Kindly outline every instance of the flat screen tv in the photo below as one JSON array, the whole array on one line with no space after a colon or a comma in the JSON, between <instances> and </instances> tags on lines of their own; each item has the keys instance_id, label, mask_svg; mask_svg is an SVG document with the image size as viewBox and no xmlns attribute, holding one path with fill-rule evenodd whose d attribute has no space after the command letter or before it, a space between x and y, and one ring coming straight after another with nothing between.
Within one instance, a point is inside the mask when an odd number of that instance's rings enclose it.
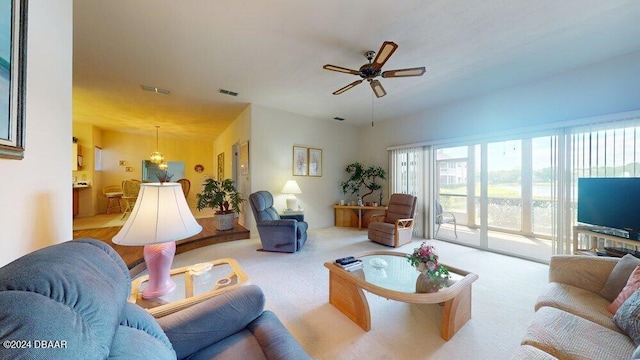
<instances>
[{"instance_id":1,"label":"flat screen tv","mask_svg":"<svg viewBox=\"0 0 640 360\"><path fill-rule=\"evenodd\" d=\"M614 234L638 240L640 231L640 178L578 178L578 185L577 221L582 224L608 228L612 230L621 230L629 234Z\"/></svg>"}]
</instances>

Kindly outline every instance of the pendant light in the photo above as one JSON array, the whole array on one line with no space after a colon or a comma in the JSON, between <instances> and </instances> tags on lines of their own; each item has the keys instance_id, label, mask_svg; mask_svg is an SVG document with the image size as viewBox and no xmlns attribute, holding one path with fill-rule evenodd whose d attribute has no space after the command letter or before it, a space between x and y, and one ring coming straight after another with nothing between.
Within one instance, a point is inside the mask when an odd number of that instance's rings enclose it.
<instances>
[{"instance_id":1,"label":"pendant light","mask_svg":"<svg viewBox=\"0 0 640 360\"><path fill-rule=\"evenodd\" d=\"M150 161L155 164L161 164L164 162L166 163L162 154L159 152L158 147L159 140L158 139L159 126L155 126L156 128L156 151L152 152L150 157Z\"/></svg>"}]
</instances>

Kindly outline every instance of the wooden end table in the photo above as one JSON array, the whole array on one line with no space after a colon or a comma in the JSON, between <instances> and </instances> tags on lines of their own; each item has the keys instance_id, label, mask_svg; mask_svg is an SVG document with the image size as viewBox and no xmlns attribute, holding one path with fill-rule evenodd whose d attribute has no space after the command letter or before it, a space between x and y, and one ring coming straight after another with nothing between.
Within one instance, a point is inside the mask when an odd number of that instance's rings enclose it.
<instances>
[{"instance_id":1,"label":"wooden end table","mask_svg":"<svg viewBox=\"0 0 640 360\"><path fill-rule=\"evenodd\" d=\"M178 311L235 288L248 284L249 279L236 260L229 258L225 258L170 270L170 276L176 283L176 290L170 293L155 299L143 299L141 295L148 281L148 275L140 276L132 281L131 293L128 301L137 304L146 309L149 313L158 318Z\"/></svg>"}]
</instances>

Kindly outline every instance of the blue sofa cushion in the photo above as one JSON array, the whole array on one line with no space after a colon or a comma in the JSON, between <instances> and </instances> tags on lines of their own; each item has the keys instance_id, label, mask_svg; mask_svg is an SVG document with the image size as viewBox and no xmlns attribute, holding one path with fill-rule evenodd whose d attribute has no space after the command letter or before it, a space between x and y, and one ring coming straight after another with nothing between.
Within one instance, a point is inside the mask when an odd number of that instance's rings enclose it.
<instances>
[{"instance_id":1,"label":"blue sofa cushion","mask_svg":"<svg viewBox=\"0 0 640 360\"><path fill-rule=\"evenodd\" d=\"M77 240L48 247L26 255L16 260L0 269L0 309L1 329L0 336L2 340L32 339L55 340L68 340L67 349L73 351L83 349L82 353L101 358L107 357L125 303L130 291L130 280L128 270L118 255L106 244L98 241L84 240ZM22 303L25 313L16 314L20 307L15 307L16 303ZM38 321L23 321L30 318ZM120 262L114 261L114 255Z\"/></svg>"},{"instance_id":2,"label":"blue sofa cushion","mask_svg":"<svg viewBox=\"0 0 640 360\"><path fill-rule=\"evenodd\" d=\"M184 358L199 349L204 348L242 330L262 313L266 299L261 289L254 285L249 285L221 294L201 303L197 304L178 312L159 318L158 322L169 338L179 358ZM224 346L219 343L214 346Z\"/></svg>"},{"instance_id":3,"label":"blue sofa cushion","mask_svg":"<svg viewBox=\"0 0 640 360\"><path fill-rule=\"evenodd\" d=\"M124 360L133 359L163 360L168 359L176 359L176 354L169 340L159 325L149 313L140 307L130 303L125 304L124 317L116 333L112 346L109 359L120 359ZM150 347L149 344L155 344Z\"/></svg>"},{"instance_id":4,"label":"blue sofa cushion","mask_svg":"<svg viewBox=\"0 0 640 360\"><path fill-rule=\"evenodd\" d=\"M129 349L129 359L133 350L137 354L158 354L159 358L175 358L171 345L155 321L143 310L136 305L127 303L131 285L128 269L117 253L107 244L98 240L85 239L71 241L47 247L26 255L0 268L0 341L11 340L48 340L57 348L44 349L33 344L28 349L7 349L0 346L0 359L23 358L105 359L111 356L125 358L123 348L135 343L135 347ZM134 341L145 337L143 342Z\"/></svg>"}]
</instances>

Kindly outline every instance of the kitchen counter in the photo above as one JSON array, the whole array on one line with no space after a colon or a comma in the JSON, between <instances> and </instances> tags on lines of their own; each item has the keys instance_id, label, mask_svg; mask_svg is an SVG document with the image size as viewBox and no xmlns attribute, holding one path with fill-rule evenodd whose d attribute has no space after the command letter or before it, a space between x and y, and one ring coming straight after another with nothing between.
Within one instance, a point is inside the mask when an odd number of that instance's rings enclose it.
<instances>
[{"instance_id":1,"label":"kitchen counter","mask_svg":"<svg viewBox=\"0 0 640 360\"><path fill-rule=\"evenodd\" d=\"M73 216L74 218L78 215L79 211L79 193L80 189L86 188L90 188L91 186L87 183L80 182L78 183L74 183L72 184L73 188Z\"/></svg>"}]
</instances>

